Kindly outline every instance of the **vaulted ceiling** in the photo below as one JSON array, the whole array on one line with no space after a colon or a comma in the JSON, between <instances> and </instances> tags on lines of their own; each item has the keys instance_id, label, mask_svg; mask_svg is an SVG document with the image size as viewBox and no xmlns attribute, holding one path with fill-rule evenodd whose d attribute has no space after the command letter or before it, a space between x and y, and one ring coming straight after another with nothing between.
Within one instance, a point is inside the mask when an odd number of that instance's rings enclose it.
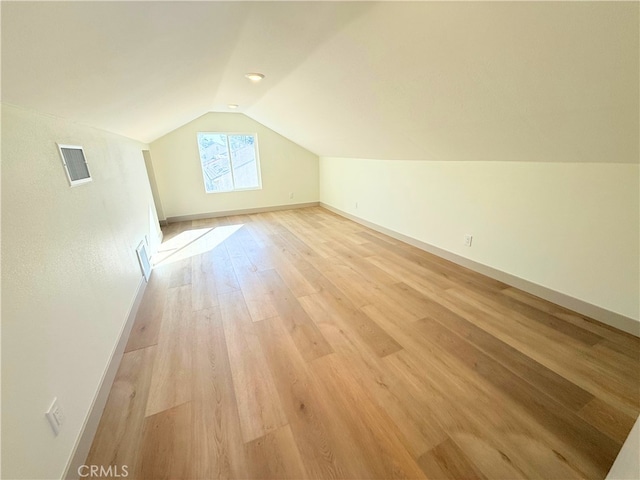
<instances>
[{"instance_id":1,"label":"vaulted ceiling","mask_svg":"<svg viewBox=\"0 0 640 480\"><path fill-rule=\"evenodd\" d=\"M2 101L62 117L149 142L209 111L228 111L228 103L238 104L240 111L319 155L386 159L605 162L638 162L639 100L639 3L631 2L197 2L2 2ZM245 72L260 71L267 77L257 85L244 78Z\"/></svg>"}]
</instances>

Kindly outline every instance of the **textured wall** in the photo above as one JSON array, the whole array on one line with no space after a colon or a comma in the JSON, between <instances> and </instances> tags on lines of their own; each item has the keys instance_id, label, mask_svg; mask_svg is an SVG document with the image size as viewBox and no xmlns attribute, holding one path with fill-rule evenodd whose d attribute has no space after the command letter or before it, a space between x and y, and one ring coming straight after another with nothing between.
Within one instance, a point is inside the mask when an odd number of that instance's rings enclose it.
<instances>
[{"instance_id":1,"label":"textured wall","mask_svg":"<svg viewBox=\"0 0 640 480\"><path fill-rule=\"evenodd\" d=\"M142 155L144 144L63 120L4 105L2 114L2 478L59 478L66 466L122 329L141 279L135 248L146 234L152 242L157 240L157 219ZM55 142L83 146L93 181L73 188L69 187ZM59 436L55 437L44 415L55 396L67 416Z\"/></svg>"}]
</instances>

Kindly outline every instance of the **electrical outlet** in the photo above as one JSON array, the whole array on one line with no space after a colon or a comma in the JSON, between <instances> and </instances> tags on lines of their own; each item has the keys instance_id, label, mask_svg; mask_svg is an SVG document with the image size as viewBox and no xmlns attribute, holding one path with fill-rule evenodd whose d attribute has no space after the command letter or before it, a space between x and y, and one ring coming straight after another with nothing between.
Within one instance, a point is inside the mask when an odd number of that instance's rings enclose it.
<instances>
[{"instance_id":1,"label":"electrical outlet","mask_svg":"<svg viewBox=\"0 0 640 480\"><path fill-rule=\"evenodd\" d=\"M64 413L58 402L57 398L54 398L52 403L45 415L49 422L53 431L56 436L59 434L60 428L64 423L65 419Z\"/></svg>"},{"instance_id":2,"label":"electrical outlet","mask_svg":"<svg viewBox=\"0 0 640 480\"><path fill-rule=\"evenodd\" d=\"M358 202L355 202L355 208L358 209Z\"/></svg>"},{"instance_id":3,"label":"electrical outlet","mask_svg":"<svg viewBox=\"0 0 640 480\"><path fill-rule=\"evenodd\" d=\"M289 194L289 199L293 199L294 198L294 194L295 193L291 192Z\"/></svg>"},{"instance_id":4,"label":"electrical outlet","mask_svg":"<svg viewBox=\"0 0 640 480\"><path fill-rule=\"evenodd\" d=\"M468 247L471 247L472 243L472 235L468 234L465 234L464 237L464 245Z\"/></svg>"}]
</instances>

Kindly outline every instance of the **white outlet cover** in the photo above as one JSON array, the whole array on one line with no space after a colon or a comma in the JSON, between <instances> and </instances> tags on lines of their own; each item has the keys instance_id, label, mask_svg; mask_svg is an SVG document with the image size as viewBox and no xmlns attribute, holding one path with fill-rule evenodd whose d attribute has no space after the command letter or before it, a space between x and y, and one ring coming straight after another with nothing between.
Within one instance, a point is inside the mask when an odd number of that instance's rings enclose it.
<instances>
[{"instance_id":1,"label":"white outlet cover","mask_svg":"<svg viewBox=\"0 0 640 480\"><path fill-rule=\"evenodd\" d=\"M62 410L59 405L56 405L56 406L52 412L55 420L58 425L58 426L62 426L65 420L65 416L63 411Z\"/></svg>"},{"instance_id":2,"label":"white outlet cover","mask_svg":"<svg viewBox=\"0 0 640 480\"><path fill-rule=\"evenodd\" d=\"M471 247L472 243L472 235L468 234L467 234L465 235L464 236L464 242L465 246L470 247Z\"/></svg>"},{"instance_id":3,"label":"white outlet cover","mask_svg":"<svg viewBox=\"0 0 640 480\"><path fill-rule=\"evenodd\" d=\"M64 422L65 418L64 413L59 404L57 398L54 398L52 403L45 415L48 420L55 435L58 436L60 428Z\"/></svg>"}]
</instances>

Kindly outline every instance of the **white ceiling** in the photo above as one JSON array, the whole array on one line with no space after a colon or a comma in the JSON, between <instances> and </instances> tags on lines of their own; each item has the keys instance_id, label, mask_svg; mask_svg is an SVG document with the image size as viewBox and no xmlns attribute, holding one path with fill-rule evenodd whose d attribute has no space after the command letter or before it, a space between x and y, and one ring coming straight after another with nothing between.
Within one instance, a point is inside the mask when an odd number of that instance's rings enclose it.
<instances>
[{"instance_id":1,"label":"white ceiling","mask_svg":"<svg viewBox=\"0 0 640 480\"><path fill-rule=\"evenodd\" d=\"M610 2L468 2L2 2L2 101L81 122L148 143L208 111L227 111L227 103L240 103L240 111L319 155L364 158L438 160L639 162L639 3ZM252 70L267 75L261 84L253 84L242 76Z\"/></svg>"}]
</instances>

